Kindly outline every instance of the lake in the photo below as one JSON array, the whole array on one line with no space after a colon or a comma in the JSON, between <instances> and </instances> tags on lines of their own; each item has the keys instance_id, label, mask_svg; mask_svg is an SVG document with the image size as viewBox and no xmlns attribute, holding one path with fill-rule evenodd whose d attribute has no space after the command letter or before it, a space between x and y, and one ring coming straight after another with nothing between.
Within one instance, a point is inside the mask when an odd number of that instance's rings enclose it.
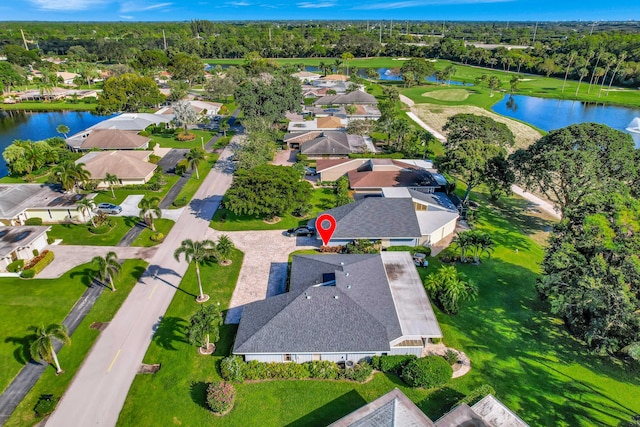
<instances>
[{"instance_id":1,"label":"lake","mask_svg":"<svg viewBox=\"0 0 640 427\"><path fill-rule=\"evenodd\" d=\"M568 126L572 124L587 122L592 122L604 124L621 131L631 134L635 142L637 148L640 148L640 134L624 130L635 117L640 117L640 109L620 106L595 104L578 101L563 100L540 98L522 95L515 95L512 97L506 96L492 107L493 111L499 114L529 123L543 130L548 131Z\"/></svg>"},{"instance_id":2,"label":"lake","mask_svg":"<svg viewBox=\"0 0 640 427\"><path fill-rule=\"evenodd\" d=\"M37 141L61 135L57 133L56 129L58 125L63 124L70 127L69 136L114 116L101 116L95 115L89 112L74 112L70 111L48 112L38 112L8 111L0 110L0 153L16 139ZM6 176L8 173L6 162L0 156L0 177Z\"/></svg>"}]
</instances>

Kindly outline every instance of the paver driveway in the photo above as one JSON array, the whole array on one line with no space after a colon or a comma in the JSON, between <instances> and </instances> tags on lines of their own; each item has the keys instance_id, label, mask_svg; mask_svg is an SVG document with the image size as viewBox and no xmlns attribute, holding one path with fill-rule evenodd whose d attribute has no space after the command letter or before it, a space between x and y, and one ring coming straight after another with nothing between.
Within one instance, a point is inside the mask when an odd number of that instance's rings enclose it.
<instances>
[{"instance_id":1,"label":"paver driveway","mask_svg":"<svg viewBox=\"0 0 640 427\"><path fill-rule=\"evenodd\" d=\"M228 235L234 243L245 255L238 281L231 300L225 323L239 323L243 306L251 302L261 300L268 296L276 295L285 291L288 265L288 257L291 252L303 249L310 249L319 247L319 239L306 237L286 237L283 230L225 232L209 229L207 238L214 240L222 234Z\"/></svg>"}]
</instances>

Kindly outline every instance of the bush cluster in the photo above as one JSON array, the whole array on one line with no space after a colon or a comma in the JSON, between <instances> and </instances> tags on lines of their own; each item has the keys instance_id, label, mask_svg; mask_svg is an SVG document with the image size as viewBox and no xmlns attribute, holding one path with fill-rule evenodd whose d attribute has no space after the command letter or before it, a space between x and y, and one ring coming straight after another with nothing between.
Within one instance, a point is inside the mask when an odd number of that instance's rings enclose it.
<instances>
[{"instance_id":1,"label":"bush cluster","mask_svg":"<svg viewBox=\"0 0 640 427\"><path fill-rule=\"evenodd\" d=\"M386 251L393 252L410 252L412 255L416 253L424 253L427 257L431 256L431 248L424 246L390 246L386 248Z\"/></svg>"},{"instance_id":2,"label":"bush cluster","mask_svg":"<svg viewBox=\"0 0 640 427\"><path fill-rule=\"evenodd\" d=\"M34 408L37 417L43 417L53 412L56 406L58 399L52 395L47 394L45 395L41 395L38 400Z\"/></svg>"},{"instance_id":3,"label":"bush cluster","mask_svg":"<svg viewBox=\"0 0 640 427\"><path fill-rule=\"evenodd\" d=\"M185 196L184 196L177 199L172 202L172 206L179 208L182 207L186 206L188 202Z\"/></svg>"},{"instance_id":4,"label":"bush cluster","mask_svg":"<svg viewBox=\"0 0 640 427\"><path fill-rule=\"evenodd\" d=\"M208 385L207 390L207 403L212 412L219 413L225 413L233 407L235 399L235 390L232 384L222 381L224 382L213 382Z\"/></svg>"},{"instance_id":5,"label":"bush cluster","mask_svg":"<svg viewBox=\"0 0 640 427\"><path fill-rule=\"evenodd\" d=\"M340 246L321 246L319 250L320 253L342 253L343 251L343 246L338 245Z\"/></svg>"},{"instance_id":6,"label":"bush cluster","mask_svg":"<svg viewBox=\"0 0 640 427\"><path fill-rule=\"evenodd\" d=\"M89 227L89 232L93 233L94 234L104 234L108 232L115 226L115 222L110 219L108 219L98 225Z\"/></svg>"},{"instance_id":7,"label":"bush cluster","mask_svg":"<svg viewBox=\"0 0 640 427\"><path fill-rule=\"evenodd\" d=\"M380 253L381 247L381 241L379 240L372 241L367 239L358 239L348 243L344 246L343 253L352 254L373 254Z\"/></svg>"},{"instance_id":8,"label":"bush cluster","mask_svg":"<svg viewBox=\"0 0 640 427\"><path fill-rule=\"evenodd\" d=\"M161 242L163 241L165 237L163 233L159 232L152 234L151 238L149 239L155 242Z\"/></svg>"},{"instance_id":9,"label":"bush cluster","mask_svg":"<svg viewBox=\"0 0 640 427\"><path fill-rule=\"evenodd\" d=\"M494 388L488 384L483 384L483 385L473 390L468 394L464 398L457 402L456 406L460 405L464 403L470 406L474 405L476 403L487 395L490 394L495 395L496 393Z\"/></svg>"},{"instance_id":10,"label":"bush cluster","mask_svg":"<svg viewBox=\"0 0 640 427\"><path fill-rule=\"evenodd\" d=\"M447 382L451 378L453 371L451 367L443 357L434 355L416 359L407 364L403 369L401 377L409 386L414 387L432 388L441 386Z\"/></svg>"},{"instance_id":11,"label":"bush cluster","mask_svg":"<svg viewBox=\"0 0 640 427\"><path fill-rule=\"evenodd\" d=\"M24 260L20 259L17 260L12 262L6 268L8 272L10 272L14 273L19 271L23 269L24 265Z\"/></svg>"},{"instance_id":12,"label":"bush cluster","mask_svg":"<svg viewBox=\"0 0 640 427\"><path fill-rule=\"evenodd\" d=\"M445 360L451 365L455 364L458 360L458 353L452 350L447 350L444 356Z\"/></svg>"},{"instance_id":13,"label":"bush cluster","mask_svg":"<svg viewBox=\"0 0 640 427\"><path fill-rule=\"evenodd\" d=\"M373 370L370 364L364 363L356 364L353 368L345 369L340 368L336 363L329 361L314 361L302 363L283 363L271 362L267 363L255 361L245 362L238 356L231 356L221 360L221 377L227 381L240 382L247 380L290 379L346 379L361 382L369 378Z\"/></svg>"},{"instance_id":14,"label":"bush cluster","mask_svg":"<svg viewBox=\"0 0 640 427\"><path fill-rule=\"evenodd\" d=\"M196 135L197 134L191 133L179 133L176 137L177 140L180 141L190 141L195 139Z\"/></svg>"},{"instance_id":15,"label":"bush cluster","mask_svg":"<svg viewBox=\"0 0 640 427\"><path fill-rule=\"evenodd\" d=\"M188 161L185 159L180 159L182 160L178 161L175 167L175 173L178 175L182 175L187 171L188 167Z\"/></svg>"},{"instance_id":16,"label":"bush cluster","mask_svg":"<svg viewBox=\"0 0 640 427\"><path fill-rule=\"evenodd\" d=\"M456 250L452 247L448 247L442 251L441 252L438 257L441 262L447 264L455 263L456 262L458 258L458 254Z\"/></svg>"},{"instance_id":17,"label":"bush cluster","mask_svg":"<svg viewBox=\"0 0 640 427\"><path fill-rule=\"evenodd\" d=\"M54 254L52 251L44 250L41 254L31 259L29 263L25 266L23 271L20 275L24 278L32 278L40 272L54 260Z\"/></svg>"},{"instance_id":18,"label":"bush cluster","mask_svg":"<svg viewBox=\"0 0 640 427\"><path fill-rule=\"evenodd\" d=\"M34 217L26 219L24 225L29 226L40 226L44 223L43 222L42 218L38 217Z\"/></svg>"},{"instance_id":19,"label":"bush cluster","mask_svg":"<svg viewBox=\"0 0 640 427\"><path fill-rule=\"evenodd\" d=\"M375 369L386 373L389 372L401 375L403 368L410 362L418 358L414 355L385 355L381 356L376 356L372 357L372 365Z\"/></svg>"}]
</instances>

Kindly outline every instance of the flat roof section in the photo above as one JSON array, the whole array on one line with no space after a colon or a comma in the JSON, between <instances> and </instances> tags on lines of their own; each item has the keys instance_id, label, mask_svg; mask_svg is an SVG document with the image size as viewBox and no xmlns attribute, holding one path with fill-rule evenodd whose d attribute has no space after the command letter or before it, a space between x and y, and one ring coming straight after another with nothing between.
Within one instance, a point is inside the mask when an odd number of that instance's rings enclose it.
<instances>
[{"instance_id":1,"label":"flat roof section","mask_svg":"<svg viewBox=\"0 0 640 427\"><path fill-rule=\"evenodd\" d=\"M14 250L26 247L30 245L34 241L49 230L49 226L8 226L4 227L0 227L0 258L8 257Z\"/></svg>"},{"instance_id":2,"label":"flat roof section","mask_svg":"<svg viewBox=\"0 0 640 427\"><path fill-rule=\"evenodd\" d=\"M436 318L420 277L413 262L413 258L409 252L380 252L383 262L402 331L403 336L442 337L442 333ZM400 306L403 310L397 310Z\"/></svg>"}]
</instances>

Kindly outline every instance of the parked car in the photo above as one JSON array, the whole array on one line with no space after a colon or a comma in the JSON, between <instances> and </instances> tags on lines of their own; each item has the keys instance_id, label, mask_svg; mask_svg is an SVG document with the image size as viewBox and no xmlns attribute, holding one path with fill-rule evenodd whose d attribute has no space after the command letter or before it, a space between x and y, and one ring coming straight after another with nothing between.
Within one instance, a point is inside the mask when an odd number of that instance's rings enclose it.
<instances>
[{"instance_id":1,"label":"parked car","mask_svg":"<svg viewBox=\"0 0 640 427\"><path fill-rule=\"evenodd\" d=\"M318 174L316 170L316 168L312 167L305 167L305 171L306 175L315 176Z\"/></svg>"},{"instance_id":2,"label":"parked car","mask_svg":"<svg viewBox=\"0 0 640 427\"><path fill-rule=\"evenodd\" d=\"M97 205L96 211L108 214L112 214L112 215L121 213L123 211L122 210L121 206L112 204L110 203L101 203Z\"/></svg>"},{"instance_id":3,"label":"parked car","mask_svg":"<svg viewBox=\"0 0 640 427\"><path fill-rule=\"evenodd\" d=\"M315 230L309 227L305 226L289 229L286 233L288 237L305 236L310 236L308 237L315 235Z\"/></svg>"}]
</instances>

